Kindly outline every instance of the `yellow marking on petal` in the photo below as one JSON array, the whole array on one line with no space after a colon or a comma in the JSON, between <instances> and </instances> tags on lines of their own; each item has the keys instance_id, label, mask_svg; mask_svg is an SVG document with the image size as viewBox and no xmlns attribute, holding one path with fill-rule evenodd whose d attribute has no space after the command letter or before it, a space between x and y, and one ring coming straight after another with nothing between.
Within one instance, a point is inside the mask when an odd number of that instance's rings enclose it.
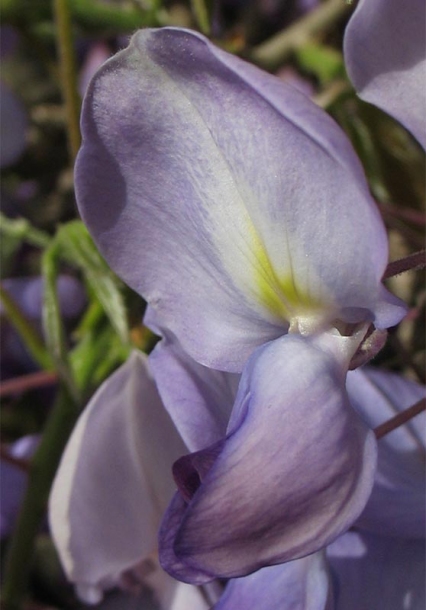
<instances>
[{"instance_id":1,"label":"yellow marking on petal","mask_svg":"<svg viewBox=\"0 0 426 610\"><path fill-rule=\"evenodd\" d=\"M319 309L321 305L319 301L304 293L296 286L296 282L294 276L291 272L284 277L279 277L274 270L263 243L255 227L250 218L247 226L251 241L251 247L254 258L253 263L255 274L255 284L262 304L268 308L274 315L289 321L296 315L305 312Z\"/></svg>"}]
</instances>

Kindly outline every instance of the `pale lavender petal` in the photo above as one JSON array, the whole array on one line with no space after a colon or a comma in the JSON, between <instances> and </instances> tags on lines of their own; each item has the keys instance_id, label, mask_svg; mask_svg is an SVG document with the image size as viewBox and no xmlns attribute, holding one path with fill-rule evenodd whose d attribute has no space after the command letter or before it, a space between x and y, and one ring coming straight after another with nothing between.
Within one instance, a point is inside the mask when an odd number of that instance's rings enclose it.
<instances>
[{"instance_id":1,"label":"pale lavender petal","mask_svg":"<svg viewBox=\"0 0 426 610\"><path fill-rule=\"evenodd\" d=\"M375 533L407 537L424 537L425 533L426 492L425 481L426 413L422 413L408 423L382 438L378 442L378 467L373 491L365 510L356 524ZM347 388L352 404L369 425L374 428L391 418L396 414L425 397L426 391L424 387L397 374L382 371L369 367L348 373Z\"/></svg>"},{"instance_id":2,"label":"pale lavender petal","mask_svg":"<svg viewBox=\"0 0 426 610\"><path fill-rule=\"evenodd\" d=\"M50 500L50 522L53 535L67 575L77 584L80 595L92 603L101 596L102 589L116 583L119 575L156 551L157 545L157 530L161 516L173 492L174 486L170 471L172 462L186 450L163 407L148 369L146 356L135 351L128 361L101 386L80 418L64 453L54 484Z\"/></svg>"},{"instance_id":3,"label":"pale lavender petal","mask_svg":"<svg viewBox=\"0 0 426 610\"><path fill-rule=\"evenodd\" d=\"M329 116L301 94L270 75L217 48L200 35L173 27L156 30L144 30L136 34L129 48L108 61L93 80L85 100L82 119L83 145L76 167L77 198L82 216L107 260L122 278L147 299L187 352L201 364L238 373L255 347L286 332L290 319L313 320L318 327L338 317L351 322L372 319L379 327L395 324L403 314L401 307L379 286L387 261L386 233L367 186L361 167L346 137Z\"/></svg>"},{"instance_id":4,"label":"pale lavender petal","mask_svg":"<svg viewBox=\"0 0 426 610\"><path fill-rule=\"evenodd\" d=\"M197 451L210 445L224 437L237 390L239 379L239 375L209 369L197 363L184 352L176 340L164 338L156 347L149 357L150 366L156 380L162 400L183 440L190 451Z\"/></svg>"},{"instance_id":5,"label":"pale lavender petal","mask_svg":"<svg viewBox=\"0 0 426 610\"><path fill-rule=\"evenodd\" d=\"M385 536L376 536L365 533L348 532L328 547L327 552L331 570L337 581L336 590L336 610L370 610L382 608L388 610L423 610L425 606L425 541L402 539Z\"/></svg>"},{"instance_id":6,"label":"pale lavender petal","mask_svg":"<svg viewBox=\"0 0 426 610\"><path fill-rule=\"evenodd\" d=\"M374 435L350 406L344 387L346 368L351 356L347 347L352 338L328 334L308 339L295 335L286 336L256 350L244 369L226 438L205 450L181 458L174 466L174 474L180 490L169 507L160 529L160 561L168 572L185 581L199 583L215 576L234 577L248 574L262 567L295 559L320 549L350 526L364 508L372 488L376 461L376 444Z\"/></svg>"},{"instance_id":7,"label":"pale lavender petal","mask_svg":"<svg viewBox=\"0 0 426 610\"><path fill-rule=\"evenodd\" d=\"M346 66L350 77L360 97L384 110L403 124L426 149L426 37L425 32L426 16L424 0L411 0L408 4L402 0L361 0L346 29L344 44Z\"/></svg>"},{"instance_id":8,"label":"pale lavender petal","mask_svg":"<svg viewBox=\"0 0 426 610\"><path fill-rule=\"evenodd\" d=\"M248 576L238 579L234 579L229 582L218 604L214 606L214 610L260 610L322 610L333 610L332 600L333 596L329 575L323 552L319 552L305 558L279 565L262 569Z\"/></svg>"}]
</instances>

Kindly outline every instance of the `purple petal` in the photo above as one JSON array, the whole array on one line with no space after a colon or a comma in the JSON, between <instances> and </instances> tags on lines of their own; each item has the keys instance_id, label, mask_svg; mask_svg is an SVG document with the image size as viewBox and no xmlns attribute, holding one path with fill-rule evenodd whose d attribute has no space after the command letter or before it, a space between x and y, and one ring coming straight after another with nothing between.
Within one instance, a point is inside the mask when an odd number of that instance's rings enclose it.
<instances>
[{"instance_id":1,"label":"purple petal","mask_svg":"<svg viewBox=\"0 0 426 610\"><path fill-rule=\"evenodd\" d=\"M295 610L299 609L308 610L332 610L332 590L330 586L328 569L322 551L304 558L281 565L265 568L243 578L230 580L218 604L214 606L214 610L260 610Z\"/></svg>"},{"instance_id":2,"label":"purple petal","mask_svg":"<svg viewBox=\"0 0 426 610\"><path fill-rule=\"evenodd\" d=\"M185 581L199 583L215 577L234 577L248 574L262 567L295 559L318 550L350 526L363 509L371 491L376 463L376 444L374 436L350 406L344 387L346 367L351 356L347 347L348 338L330 334L309 339L291 334L260 348L253 354L244 370L225 442L180 459L174 468L177 482L184 495L176 494L163 521L160 532L160 562L169 573Z\"/></svg>"},{"instance_id":3,"label":"purple petal","mask_svg":"<svg viewBox=\"0 0 426 610\"><path fill-rule=\"evenodd\" d=\"M332 573L337 578L336 610L370 610L382 608L388 610L422 610L425 606L425 546L424 541L400 539L363 533L348 532L328 547L327 552Z\"/></svg>"},{"instance_id":4,"label":"purple petal","mask_svg":"<svg viewBox=\"0 0 426 610\"><path fill-rule=\"evenodd\" d=\"M407 537L424 537L425 527L426 498L425 493L426 414L422 413L408 423L382 438L378 442L378 468L372 494L364 511L356 525L376 533ZM352 404L369 425L373 428L381 424L426 396L425 388L396 374L381 371L370 367L361 370L350 372L347 379L347 388Z\"/></svg>"},{"instance_id":5,"label":"purple petal","mask_svg":"<svg viewBox=\"0 0 426 610\"><path fill-rule=\"evenodd\" d=\"M156 347L149 359L151 369L155 377L162 400L183 440L190 451L197 451L211 445L225 436L229 418L235 398L240 376L209 369L197 363L184 353L177 342L169 339L163 339Z\"/></svg>"},{"instance_id":6,"label":"purple petal","mask_svg":"<svg viewBox=\"0 0 426 610\"><path fill-rule=\"evenodd\" d=\"M403 124L426 149L426 90L425 86L426 68L426 42L425 29L426 17L424 0L411 0L408 6L403 0L361 0L346 29L344 45L346 66L350 77L360 97L384 110Z\"/></svg>"},{"instance_id":7,"label":"purple petal","mask_svg":"<svg viewBox=\"0 0 426 610\"><path fill-rule=\"evenodd\" d=\"M117 582L119 575L156 551L157 545L157 530L161 516L171 497L174 487L170 471L172 462L186 450L162 405L147 367L146 357L135 351L128 361L104 383L95 395L79 420L66 449L55 480L50 500L50 524L67 575L78 585L80 593L87 599L98 599L102 589Z\"/></svg>"},{"instance_id":8,"label":"purple petal","mask_svg":"<svg viewBox=\"0 0 426 610\"><path fill-rule=\"evenodd\" d=\"M287 332L290 319L311 320L318 327L338 317L351 322L370 319L383 326L395 324L402 317L402 309L379 285L387 260L386 234L358 161L346 137L328 115L303 96L274 77L222 51L197 34L173 28L144 30L135 35L129 48L106 63L93 80L85 100L82 123L84 141L75 170L80 211L103 254L120 276L147 299L188 353L201 364L238 373L254 348Z\"/></svg>"}]
</instances>

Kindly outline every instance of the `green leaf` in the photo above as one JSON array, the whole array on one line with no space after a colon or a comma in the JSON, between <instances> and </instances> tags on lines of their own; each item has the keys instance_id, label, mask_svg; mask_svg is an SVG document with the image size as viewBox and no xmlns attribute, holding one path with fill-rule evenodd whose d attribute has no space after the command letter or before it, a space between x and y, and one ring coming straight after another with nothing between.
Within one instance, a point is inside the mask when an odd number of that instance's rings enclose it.
<instances>
[{"instance_id":1,"label":"green leaf","mask_svg":"<svg viewBox=\"0 0 426 610\"><path fill-rule=\"evenodd\" d=\"M77 384L86 395L90 395L96 388L115 368L123 363L131 352L131 346L122 342L108 321L102 308L98 301L94 301L89 307L75 334L79 337L78 343L70 353L70 358Z\"/></svg>"},{"instance_id":2,"label":"green leaf","mask_svg":"<svg viewBox=\"0 0 426 610\"><path fill-rule=\"evenodd\" d=\"M21 218L15 219L11 219L0 213L0 263L2 277L7 276L9 267L15 254L24 242L26 242L37 247L44 248L50 243L50 236L46 233L35 228L25 219Z\"/></svg>"},{"instance_id":3,"label":"green leaf","mask_svg":"<svg viewBox=\"0 0 426 610\"><path fill-rule=\"evenodd\" d=\"M62 321L57 292L57 280L59 265L59 255L57 243L55 239L50 246L44 252L42 258L42 271L44 279L43 325L46 343L50 354L54 362L56 371L64 383L73 398L78 401L79 395L72 370L68 358L68 352L66 342L66 336Z\"/></svg>"},{"instance_id":4,"label":"green leaf","mask_svg":"<svg viewBox=\"0 0 426 610\"><path fill-rule=\"evenodd\" d=\"M112 325L123 343L129 343L129 333L125 306L119 286L119 281L109 268L99 253L83 223L79 221L73 221L61 227L57 234L57 240L68 261L81 269L91 289L101 304Z\"/></svg>"},{"instance_id":5,"label":"green leaf","mask_svg":"<svg viewBox=\"0 0 426 610\"><path fill-rule=\"evenodd\" d=\"M308 43L295 51L296 58L300 67L307 72L312 74L317 77L321 84L326 84L335 78L340 76L344 76L344 64L342 54L337 50L320 44Z\"/></svg>"}]
</instances>

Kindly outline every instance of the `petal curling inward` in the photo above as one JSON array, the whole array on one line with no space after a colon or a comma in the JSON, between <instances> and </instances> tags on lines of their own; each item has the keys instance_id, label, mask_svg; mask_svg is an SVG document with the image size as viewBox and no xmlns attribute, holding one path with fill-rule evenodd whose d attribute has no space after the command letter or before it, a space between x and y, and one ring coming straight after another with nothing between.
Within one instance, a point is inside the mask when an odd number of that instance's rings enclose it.
<instances>
[{"instance_id":1,"label":"petal curling inward","mask_svg":"<svg viewBox=\"0 0 426 610\"><path fill-rule=\"evenodd\" d=\"M410 421L378 440L378 466L373 490L365 509L356 523L357 527L379 534L412 538L425 538L426 496L425 492L426 424L426 413L423 412ZM360 370L349 372L347 379L347 390L352 404L370 427L375 428L426 396L426 391L424 387L397 374L369 367Z\"/></svg>"},{"instance_id":2,"label":"petal curling inward","mask_svg":"<svg viewBox=\"0 0 426 610\"><path fill-rule=\"evenodd\" d=\"M80 592L92 603L102 595L101 590L117 583L120 574L157 551L157 531L161 517L175 489L171 473L171 463L185 452L185 448L161 402L148 369L146 356L134 351L127 362L108 378L96 393L81 416L67 446L55 479L50 499L50 522L52 533L67 575L76 583Z\"/></svg>"},{"instance_id":3,"label":"petal curling inward","mask_svg":"<svg viewBox=\"0 0 426 610\"><path fill-rule=\"evenodd\" d=\"M426 149L426 13L424 0L411 0L409 6L402 0L360 0L356 9L346 28L344 43L345 61L349 75L360 97L384 110L403 124L416 138L422 146Z\"/></svg>"},{"instance_id":4,"label":"petal curling inward","mask_svg":"<svg viewBox=\"0 0 426 610\"><path fill-rule=\"evenodd\" d=\"M262 567L296 559L320 549L349 527L362 511L371 492L376 464L376 443L374 435L350 406L345 390L345 373L351 354L341 347L351 338L327 334L317 337L305 338L298 335L287 335L256 350L244 370L222 451L218 445L180 459L177 483L182 485L184 494L176 494L163 520L160 531L160 562L170 574L184 581L199 584L216 576L229 578L246 575ZM215 452L220 453L209 469L209 463Z\"/></svg>"},{"instance_id":5,"label":"petal curling inward","mask_svg":"<svg viewBox=\"0 0 426 610\"><path fill-rule=\"evenodd\" d=\"M323 552L318 552L307 557L280 565L262 569L246 577L229 581L219 602L214 606L214 610L235 610L239 609L250 610L295 610L299 609L308 610L333 610L332 599L333 595L328 571Z\"/></svg>"},{"instance_id":6,"label":"petal curling inward","mask_svg":"<svg viewBox=\"0 0 426 610\"><path fill-rule=\"evenodd\" d=\"M194 359L210 367L239 373L254 348L285 333L293 318L313 319L317 327L339 317L348 322L371 320L382 326L394 325L402 316L402 310L379 283L387 262L387 241L384 226L372 200L358 160L344 133L322 109L280 80L215 47L201 35L174 27L141 31L133 37L130 47L107 62L93 79L85 99L82 118L83 145L76 166L77 199L82 216L108 263L127 283L144 296Z\"/></svg>"}]
</instances>

